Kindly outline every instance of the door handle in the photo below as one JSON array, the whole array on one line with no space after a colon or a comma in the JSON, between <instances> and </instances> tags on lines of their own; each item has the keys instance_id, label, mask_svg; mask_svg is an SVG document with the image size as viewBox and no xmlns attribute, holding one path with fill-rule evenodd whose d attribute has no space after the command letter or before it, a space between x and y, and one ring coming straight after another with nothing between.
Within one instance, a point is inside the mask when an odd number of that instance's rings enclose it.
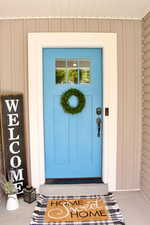
<instances>
[{"instance_id":1,"label":"door handle","mask_svg":"<svg viewBox=\"0 0 150 225\"><path fill-rule=\"evenodd\" d=\"M97 137L103 136L102 135L103 123L101 118L99 117L98 116L96 120L97 126Z\"/></svg>"}]
</instances>

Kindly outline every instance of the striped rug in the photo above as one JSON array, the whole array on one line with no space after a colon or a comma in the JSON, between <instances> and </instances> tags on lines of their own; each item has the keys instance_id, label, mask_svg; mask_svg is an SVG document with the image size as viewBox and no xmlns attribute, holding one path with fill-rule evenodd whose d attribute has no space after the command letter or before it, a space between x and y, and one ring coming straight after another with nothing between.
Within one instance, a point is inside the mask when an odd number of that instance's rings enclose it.
<instances>
[{"instance_id":1,"label":"striped rug","mask_svg":"<svg viewBox=\"0 0 150 225\"><path fill-rule=\"evenodd\" d=\"M107 194L109 195L100 196L102 195L98 195L78 196L49 196L39 195L39 197L37 201L36 206L32 215L32 219L31 220L30 225L91 225L125 225L124 220L118 205L112 193ZM94 220L94 219L89 221L85 219L82 221L76 219L75 221L71 221L67 222L67 221L60 222L60 220L46 220L48 207L50 201L55 200L59 201L62 200L62 201L67 200L79 200L83 199L101 199L104 204L107 211L107 216L108 218L104 220L100 219L101 220Z\"/></svg>"}]
</instances>

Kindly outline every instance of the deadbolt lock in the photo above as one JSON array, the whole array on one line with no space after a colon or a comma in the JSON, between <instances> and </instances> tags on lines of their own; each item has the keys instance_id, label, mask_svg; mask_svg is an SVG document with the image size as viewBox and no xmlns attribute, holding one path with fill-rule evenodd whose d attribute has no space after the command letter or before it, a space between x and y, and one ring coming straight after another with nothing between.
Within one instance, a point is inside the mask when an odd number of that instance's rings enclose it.
<instances>
[{"instance_id":1,"label":"deadbolt lock","mask_svg":"<svg viewBox=\"0 0 150 225\"><path fill-rule=\"evenodd\" d=\"M101 107L97 107L96 109L96 113L97 115L101 115L102 113L102 108Z\"/></svg>"}]
</instances>

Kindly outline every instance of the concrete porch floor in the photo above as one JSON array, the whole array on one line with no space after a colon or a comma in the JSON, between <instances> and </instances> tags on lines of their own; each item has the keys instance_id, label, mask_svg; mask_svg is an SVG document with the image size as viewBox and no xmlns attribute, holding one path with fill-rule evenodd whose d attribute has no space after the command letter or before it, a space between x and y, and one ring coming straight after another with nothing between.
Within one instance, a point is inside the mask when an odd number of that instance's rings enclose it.
<instances>
[{"instance_id":1,"label":"concrete porch floor","mask_svg":"<svg viewBox=\"0 0 150 225\"><path fill-rule=\"evenodd\" d=\"M150 225L150 205L144 198L141 193L142 192L114 192L115 196L121 209L125 219L126 223L126 225ZM25 203L22 199L19 199L19 209L11 212L10 211L6 211L5 208L0 209L0 224L3 225L29 225L32 212L34 208L35 203L29 204Z\"/></svg>"}]
</instances>

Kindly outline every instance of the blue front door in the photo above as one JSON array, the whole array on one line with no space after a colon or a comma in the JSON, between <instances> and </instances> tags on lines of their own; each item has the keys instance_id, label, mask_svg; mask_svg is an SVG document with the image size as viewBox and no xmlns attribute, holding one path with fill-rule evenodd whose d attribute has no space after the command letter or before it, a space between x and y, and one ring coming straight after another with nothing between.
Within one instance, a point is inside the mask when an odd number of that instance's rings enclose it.
<instances>
[{"instance_id":1,"label":"blue front door","mask_svg":"<svg viewBox=\"0 0 150 225\"><path fill-rule=\"evenodd\" d=\"M102 108L102 49L94 48L43 48L43 66L44 114L44 127L45 149L45 178L85 178L102 177L102 136L98 137L98 127L96 121L97 117L96 108L98 107ZM86 101L85 107L83 108L82 112L73 115L65 112L61 106L60 101L62 94L71 88L79 89L84 94ZM75 107L78 103L78 99L74 96L69 99L69 103L71 107Z\"/></svg>"}]
</instances>

